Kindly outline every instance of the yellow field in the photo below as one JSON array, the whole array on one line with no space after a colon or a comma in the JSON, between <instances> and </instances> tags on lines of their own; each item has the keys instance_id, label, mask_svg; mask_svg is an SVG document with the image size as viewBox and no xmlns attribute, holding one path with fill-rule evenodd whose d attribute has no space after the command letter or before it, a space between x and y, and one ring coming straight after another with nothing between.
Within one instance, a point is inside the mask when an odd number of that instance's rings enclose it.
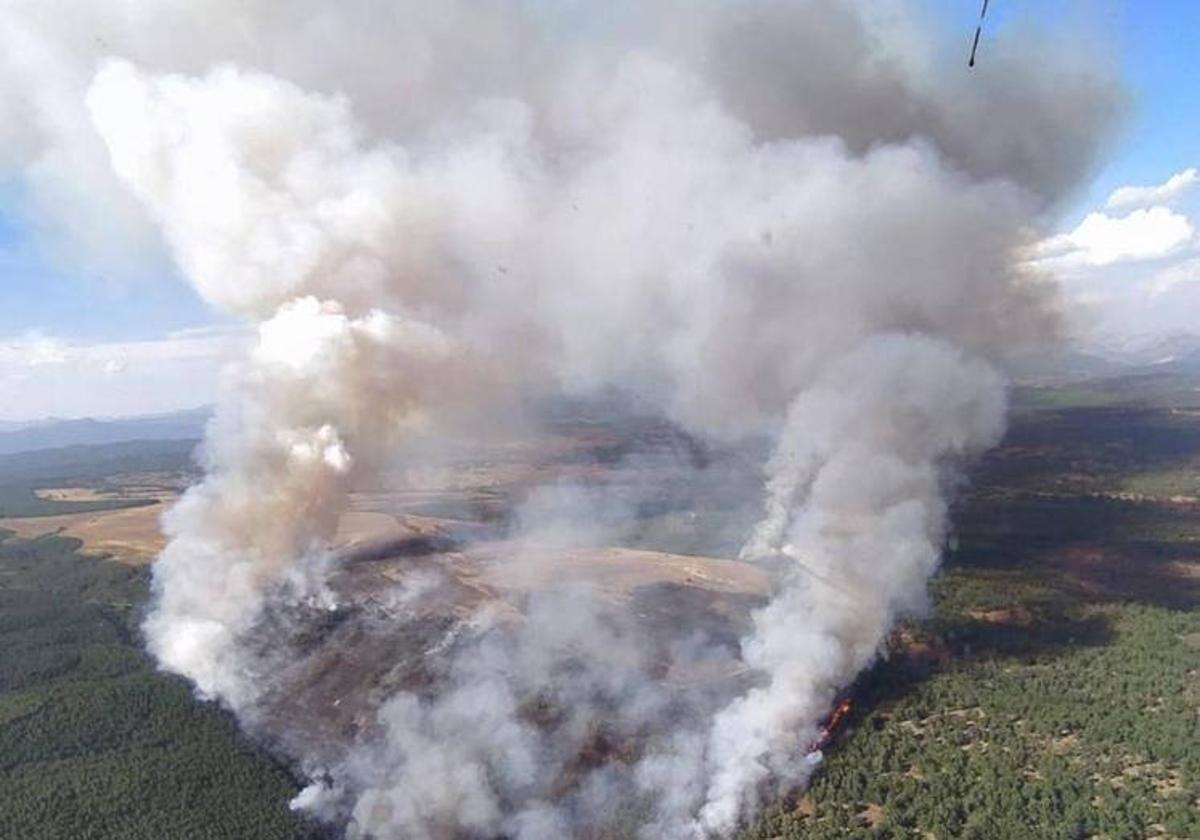
<instances>
[{"instance_id":1,"label":"yellow field","mask_svg":"<svg viewBox=\"0 0 1200 840\"><path fill-rule=\"evenodd\" d=\"M658 585L693 587L717 594L766 596L769 585L768 575L759 567L731 560L605 546L582 548L523 541L497 540L480 534L479 541L429 560L497 594L530 592L572 582L586 582L609 599L623 602L637 588ZM165 545L160 518L177 497L171 496L157 504L128 509L38 517L0 519L0 526L26 539L52 533L81 539L84 552L106 555L122 563L137 564L151 563ZM357 550L381 546L386 554L388 544L416 537L436 537L481 527L453 520L352 509L342 516L330 548ZM355 499L351 507L361 507L368 499Z\"/></svg>"},{"instance_id":2,"label":"yellow field","mask_svg":"<svg viewBox=\"0 0 1200 840\"><path fill-rule=\"evenodd\" d=\"M136 508L41 517L0 519L0 528L12 531L22 538L31 538L50 533L55 533L80 539L86 552L105 554L120 562L135 564L149 563L160 552L165 542L161 532L159 520L165 505L161 503Z\"/></svg>"},{"instance_id":3,"label":"yellow field","mask_svg":"<svg viewBox=\"0 0 1200 840\"><path fill-rule=\"evenodd\" d=\"M672 585L698 588L719 594L766 596L770 583L767 573L759 567L738 561L615 547L579 548L493 542L474 546L465 552L465 557L479 566L483 580L496 590L534 591L573 582L588 583L597 591L616 601L623 601L638 588L659 585Z\"/></svg>"},{"instance_id":4,"label":"yellow field","mask_svg":"<svg viewBox=\"0 0 1200 840\"><path fill-rule=\"evenodd\" d=\"M178 498L173 496L161 500L158 504L126 509L36 517L0 518L0 529L13 531L19 537L28 539L47 534L58 534L82 540L84 552L109 555L113 559L123 563L140 564L151 562L166 544L160 521L163 512ZM399 517L379 512L349 511L341 519L331 546L342 548L353 548L369 544L437 532L437 520L413 516Z\"/></svg>"},{"instance_id":5,"label":"yellow field","mask_svg":"<svg viewBox=\"0 0 1200 840\"><path fill-rule=\"evenodd\" d=\"M36 489L32 491L37 498L51 501L70 502L81 502L104 501L113 497L110 492L88 487L64 487L62 488Z\"/></svg>"}]
</instances>

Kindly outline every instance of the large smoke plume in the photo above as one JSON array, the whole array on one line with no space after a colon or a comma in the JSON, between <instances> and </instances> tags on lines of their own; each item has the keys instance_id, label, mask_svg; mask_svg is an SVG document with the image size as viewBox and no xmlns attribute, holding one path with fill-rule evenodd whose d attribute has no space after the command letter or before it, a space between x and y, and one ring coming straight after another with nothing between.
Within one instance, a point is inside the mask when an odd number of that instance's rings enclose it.
<instances>
[{"instance_id":1,"label":"large smoke plume","mask_svg":"<svg viewBox=\"0 0 1200 840\"><path fill-rule=\"evenodd\" d=\"M586 835L627 804L645 837L691 838L731 831L765 795L806 781L805 747L835 695L875 658L896 616L920 611L946 528L946 496L957 463L995 443L1003 429L1005 353L1055 330L1053 290L1021 268L1020 252L1092 166L1119 105L1111 80L1048 44L1021 47L998 40L972 75L906 4L844 1L665 3L653 11L511 2L129 2L113 5L37 0L0 12L7 162L22 169L50 237L143 243L152 222L176 264L207 302L256 326L256 343L229 383L205 445L206 477L170 512L146 635L158 661L252 721L284 666L261 636L279 605L332 606L330 540L350 491L392 454L437 432L472 437L530 393L624 391L697 436L720 442L772 434L764 513L741 553L773 570L772 593L739 649L750 676L729 696L652 673L645 638L584 588L534 598L520 621L477 615L471 642L446 644L436 696L398 691L379 705L375 728L334 756L296 755L315 780L296 804L348 822L352 834L379 838L501 834L530 839ZM623 761L577 762L601 721L610 738L639 743ZM551 698L554 737L529 719L530 698ZM699 639L675 658L696 663L724 656Z\"/></svg>"}]
</instances>

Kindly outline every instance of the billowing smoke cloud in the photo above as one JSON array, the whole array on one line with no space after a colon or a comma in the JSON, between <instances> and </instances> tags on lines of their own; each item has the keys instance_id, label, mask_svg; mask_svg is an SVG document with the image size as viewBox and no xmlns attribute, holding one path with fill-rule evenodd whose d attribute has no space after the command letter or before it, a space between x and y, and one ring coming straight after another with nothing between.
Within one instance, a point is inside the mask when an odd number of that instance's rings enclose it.
<instances>
[{"instance_id":1,"label":"billowing smoke cloud","mask_svg":"<svg viewBox=\"0 0 1200 840\"><path fill-rule=\"evenodd\" d=\"M77 231L80 214L116 212L132 230L152 220L177 265L210 304L256 323L259 341L231 380L206 444L207 475L168 516L170 544L155 568L155 604L145 630L157 658L251 720L283 667L260 640L266 618L282 603L317 609L334 604L327 547L351 489L400 445L447 426L469 435L524 392L625 390L698 436L725 441L772 433L765 511L742 556L781 570L739 653L752 678L728 696L653 672L648 641L585 589L534 600L520 622L485 610L437 650L440 689L435 695L398 691L380 704L374 726L336 756L297 755L316 780L296 805L348 820L356 836L425 838L451 835L586 836L626 804L645 837L697 837L729 831L769 792L804 782L812 766L803 753L835 694L875 657L896 616L921 610L925 582L937 565L954 465L994 443L1003 429L1004 383L996 368L1009 348L1054 331L1053 291L1020 269L1019 251L1094 162L1119 108L1110 80L1047 49L995 42L985 63L968 77L957 50L949 60L906 5L851 2L720 3L605 15L510 3L257 3L30 3L0 15L9 107L22 114L4 149L36 188L59 158L71 163L49 181L89 187L57 228ZM696 663L728 657L698 636L674 661ZM553 562L514 543L522 562Z\"/></svg>"},{"instance_id":2,"label":"billowing smoke cloud","mask_svg":"<svg viewBox=\"0 0 1200 840\"><path fill-rule=\"evenodd\" d=\"M835 693L875 657L896 615L918 613L925 599L925 582L937 566L946 514L938 466L996 443L1003 428L1004 392L1000 377L986 365L935 339L891 334L870 339L852 353L832 363L817 382L794 401L770 465L767 512L742 553L751 557L779 553L793 562L795 569L782 591L755 618L755 633L742 647L746 663L771 675L770 682L730 704L714 721L709 763L714 773L703 815L708 826L729 829L743 808L754 806L750 794L771 775L784 780L803 780L806 770L789 741L828 707Z\"/></svg>"}]
</instances>

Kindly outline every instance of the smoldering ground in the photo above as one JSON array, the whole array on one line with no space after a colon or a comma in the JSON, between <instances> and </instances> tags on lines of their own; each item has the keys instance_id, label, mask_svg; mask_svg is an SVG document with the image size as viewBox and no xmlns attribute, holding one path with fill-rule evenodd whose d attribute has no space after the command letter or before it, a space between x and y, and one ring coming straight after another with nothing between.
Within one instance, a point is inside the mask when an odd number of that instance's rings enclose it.
<instances>
[{"instance_id":1,"label":"smoldering ground","mask_svg":"<svg viewBox=\"0 0 1200 840\"><path fill-rule=\"evenodd\" d=\"M695 837L728 832L771 792L805 782L804 747L837 691L873 658L896 615L919 609L943 539L947 477L1003 431L1005 355L1056 330L1054 290L1023 266L1022 252L1093 165L1121 107L1110 75L1053 42L996 42L970 78L910 3L859 1L555 6L539 3L122 3L43 2L10 4L2 14L5 161L21 171L48 244L101 258L166 255L210 305L248 322L257 340L228 385L205 444L206 475L166 518L171 541L155 567L155 604L144 631L158 661L260 728L278 710L343 666L369 674L348 726L275 727L284 746L315 781L296 802L370 837L588 836L622 805L642 837ZM752 613L735 646L705 625L699 605L680 598L672 636L650 633L596 580L570 580L571 559L644 517L644 501L559 478L523 502L524 526L480 555L458 542L436 543L422 575L385 584L327 550L343 512L389 462L436 440L486 438L499 421L520 425L525 395L583 395L615 390L707 446L767 436L765 504L740 553L766 604ZM340 632L345 660L326 654ZM516 585L561 577L564 586ZM505 587L529 597L490 598Z\"/></svg>"},{"instance_id":2,"label":"smoldering ground","mask_svg":"<svg viewBox=\"0 0 1200 840\"><path fill-rule=\"evenodd\" d=\"M319 598L273 598L243 642L269 690L241 712L244 722L287 754L303 756L308 774L317 781L297 801L349 822L352 833L386 834L388 825L422 822L431 834L514 832L525 820L579 836L620 836L634 831L654 810L631 772L663 734L701 729L715 711L757 680L737 659L739 638L750 629L749 612L767 602L770 576L750 564L675 552L676 547L737 550L725 532L744 533L758 506L729 507L741 497L752 497L759 478L751 457L702 445L660 421L587 408L534 433L528 442L452 447L403 456L404 492L389 492L394 476L352 501L361 510L400 512L406 525L395 532L362 540L333 560ZM461 822L460 803L445 792L460 789L463 772L488 777L492 799L479 801L475 824ZM477 493L488 497L486 506L470 504Z\"/></svg>"}]
</instances>

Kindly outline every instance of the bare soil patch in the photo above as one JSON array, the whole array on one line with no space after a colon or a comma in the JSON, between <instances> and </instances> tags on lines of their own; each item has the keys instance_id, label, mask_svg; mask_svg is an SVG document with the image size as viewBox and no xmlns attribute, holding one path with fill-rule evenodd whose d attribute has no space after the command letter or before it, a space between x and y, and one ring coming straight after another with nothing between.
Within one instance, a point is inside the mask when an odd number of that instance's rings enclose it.
<instances>
[{"instance_id":1,"label":"bare soil patch","mask_svg":"<svg viewBox=\"0 0 1200 840\"><path fill-rule=\"evenodd\" d=\"M970 610L966 613L969 617L986 623L998 625L1008 625L1029 626L1033 621L1033 617L1029 610L1023 606L985 610Z\"/></svg>"}]
</instances>

